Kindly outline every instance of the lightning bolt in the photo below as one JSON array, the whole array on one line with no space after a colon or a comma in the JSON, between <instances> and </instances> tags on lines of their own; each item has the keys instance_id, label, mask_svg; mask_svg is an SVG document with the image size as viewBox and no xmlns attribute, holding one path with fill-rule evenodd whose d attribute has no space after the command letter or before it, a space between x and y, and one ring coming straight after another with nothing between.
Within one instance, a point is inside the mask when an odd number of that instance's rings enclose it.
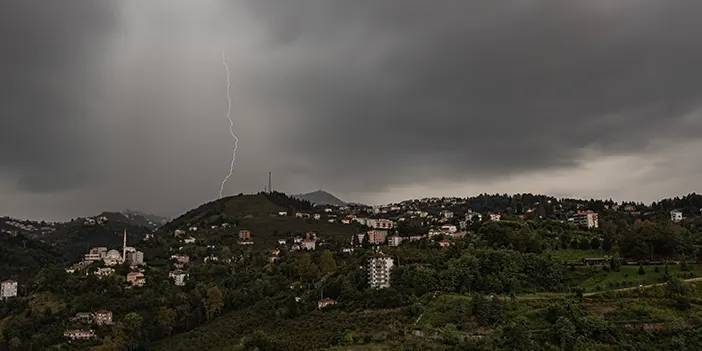
<instances>
[{"instance_id":1,"label":"lightning bolt","mask_svg":"<svg viewBox=\"0 0 702 351\"><path fill-rule=\"evenodd\" d=\"M226 117L229 122L229 131L233 141L232 154L229 170L227 174L222 181L220 187L219 194L219 198L222 198L225 185L231 177L233 172L236 159L236 155L238 147L239 139L237 135L234 130L234 123L231 117L231 109L232 103L230 91L231 90L230 69L224 52L222 52L222 62L225 70L226 78L226 92L227 102Z\"/></svg>"}]
</instances>

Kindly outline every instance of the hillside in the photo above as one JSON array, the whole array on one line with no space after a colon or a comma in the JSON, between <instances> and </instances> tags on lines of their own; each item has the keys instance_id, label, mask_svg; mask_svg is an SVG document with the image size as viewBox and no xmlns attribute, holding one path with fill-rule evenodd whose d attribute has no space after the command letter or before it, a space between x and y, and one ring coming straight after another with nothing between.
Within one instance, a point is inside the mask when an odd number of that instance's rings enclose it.
<instances>
[{"instance_id":1,"label":"hillside","mask_svg":"<svg viewBox=\"0 0 702 351\"><path fill-rule=\"evenodd\" d=\"M99 217L103 216L114 222L124 223L136 226L142 226L153 230L162 225L168 222L168 218L133 210L125 210L120 212L104 212L97 216Z\"/></svg>"},{"instance_id":2,"label":"hillside","mask_svg":"<svg viewBox=\"0 0 702 351\"><path fill-rule=\"evenodd\" d=\"M9 340L22 341L22 349L285 350L542 350L571 349L586 350L673 349L676 344L702 350L702 322L702 256L697 248L702 247L702 223L696 195L646 205L594 200L563 199L531 194L477 196L468 198L426 198L371 208L363 206L317 206L278 192L225 197L199 206L155 230L149 240L137 240L147 228L128 224L120 213L62 223L45 223L7 219L0 221L0 279L17 279L20 294L8 304L0 303L0 350L9 349ZM100 277L92 275L104 263L95 263L85 272L68 273L63 268L75 262L92 245L119 247L124 227L130 232L129 244L144 253L145 266L132 269L125 264L114 266L116 272ZM397 223L392 232L404 237L422 234L421 239L371 244L368 239L350 244L352 235L368 230L359 223L376 217ZM107 309L113 313L113 326L88 325L74 319L75 313ZM567 220L578 210L597 210L600 227L590 228ZM94 338L81 342L67 341L63 333L74 328L95 329ZM435 227L460 226L464 220L465 235L426 234ZM293 240L310 231L317 233L316 248L307 250ZM144 286L128 286L125 275L138 268L146 277ZM394 262L385 272L368 262L381 253ZM673 224L667 209L682 208L686 218ZM379 289L370 278L381 274L389 277L389 287ZM240 243L238 233L250 229L253 245ZM44 227L54 230L38 236L52 247L20 233L40 233ZM181 284L176 285L171 273L185 274ZM488 215L494 211L503 215L497 220Z\"/></svg>"},{"instance_id":3,"label":"hillside","mask_svg":"<svg viewBox=\"0 0 702 351\"><path fill-rule=\"evenodd\" d=\"M14 235L0 234L0 277L19 279L31 277L41 269L54 264L58 264L61 260L59 253L49 246L38 241L30 239L20 234Z\"/></svg>"},{"instance_id":4,"label":"hillside","mask_svg":"<svg viewBox=\"0 0 702 351\"><path fill-rule=\"evenodd\" d=\"M304 194L292 195L296 198L303 200L308 201L313 204L318 205L324 205L343 206L347 204L335 196L327 192L322 190L316 191Z\"/></svg>"},{"instance_id":5,"label":"hillside","mask_svg":"<svg viewBox=\"0 0 702 351\"><path fill-rule=\"evenodd\" d=\"M146 227L115 221L108 221L102 224L87 224L81 220L73 220L73 221L55 225L55 231L43 236L40 240L52 246L67 262L72 262L78 259L92 247L102 246L114 248L122 246L122 234L125 229L128 233L128 243L135 243L141 240L150 229Z\"/></svg>"},{"instance_id":6,"label":"hillside","mask_svg":"<svg viewBox=\"0 0 702 351\"><path fill-rule=\"evenodd\" d=\"M342 224L337 221L330 222L328 216L324 215L318 220L307 218L297 218L296 213L311 213L315 210L309 202L289 197L281 193L261 193L257 194L232 196L216 200L198 207L166 224L161 228L160 233L170 236L176 229L185 230L192 228L198 228L190 234L197 238L211 240L220 240L228 244L235 244L238 239L238 231L243 229L252 231L255 243L254 248L270 248L274 247L278 239L287 239L294 235L300 235L307 232L314 232L327 239L347 240L360 229L355 225Z\"/></svg>"}]
</instances>

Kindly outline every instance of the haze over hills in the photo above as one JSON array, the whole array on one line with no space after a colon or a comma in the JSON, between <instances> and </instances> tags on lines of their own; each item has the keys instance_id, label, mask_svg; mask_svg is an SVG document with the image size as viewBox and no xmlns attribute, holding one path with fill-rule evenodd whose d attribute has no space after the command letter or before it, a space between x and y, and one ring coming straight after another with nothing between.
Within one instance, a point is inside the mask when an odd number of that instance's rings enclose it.
<instances>
[{"instance_id":1,"label":"haze over hills","mask_svg":"<svg viewBox=\"0 0 702 351\"><path fill-rule=\"evenodd\" d=\"M320 189L320 190L315 191L303 194L292 195L293 197L311 202L312 204L319 205L324 205L343 206L347 203L330 193Z\"/></svg>"}]
</instances>

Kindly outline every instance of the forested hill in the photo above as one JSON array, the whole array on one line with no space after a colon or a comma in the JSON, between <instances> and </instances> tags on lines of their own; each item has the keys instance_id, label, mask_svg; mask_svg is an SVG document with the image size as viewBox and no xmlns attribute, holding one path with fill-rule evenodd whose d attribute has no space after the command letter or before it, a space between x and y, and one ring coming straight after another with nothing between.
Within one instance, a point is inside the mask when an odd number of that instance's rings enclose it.
<instances>
[{"instance_id":1,"label":"forested hill","mask_svg":"<svg viewBox=\"0 0 702 351\"><path fill-rule=\"evenodd\" d=\"M363 205L316 206L278 192L225 197L199 206L153 231L112 214L58 223L46 223L0 218L0 279L17 279L19 295L0 303L0 350L243 350L529 350L631 350L702 349L702 219L698 194L646 204L603 200L562 199L530 194L415 199L371 208ZM105 270L107 262L98 260L83 269L68 270L91 246L121 247L121 232L129 231L129 245L144 253L144 265L131 267L120 262ZM114 324L100 325L74 317L102 310L112 311ZM87 341L70 341L63 333L78 329L95 332ZM127 276L144 274L144 286L128 283ZM597 226L578 220L584 214L600 220ZM369 264L374 257L394 262L390 265ZM382 276L388 284L380 287L369 278ZM682 210L683 218L669 216L670 209ZM380 223L391 224L382 229L370 230ZM238 234L249 230L251 238Z\"/></svg>"},{"instance_id":2,"label":"forested hill","mask_svg":"<svg viewBox=\"0 0 702 351\"><path fill-rule=\"evenodd\" d=\"M360 229L354 225L342 225L336 215L332 218L326 214L322 208L314 208L310 202L290 197L282 193L275 192L244 195L230 196L207 203L187 212L183 215L164 225L158 231L159 235L172 236L175 230L189 231L192 236L203 239L212 240L237 240L238 230L248 230L252 232L255 244L253 249L272 249L279 239L285 239L308 232L315 232L330 238L342 240L347 240ZM317 220L311 218L315 212L320 216Z\"/></svg>"},{"instance_id":3,"label":"forested hill","mask_svg":"<svg viewBox=\"0 0 702 351\"><path fill-rule=\"evenodd\" d=\"M346 203L330 193L322 190L318 190L310 193L294 195L295 198L307 201L311 203L316 205L320 205L345 206Z\"/></svg>"},{"instance_id":4,"label":"forested hill","mask_svg":"<svg viewBox=\"0 0 702 351\"><path fill-rule=\"evenodd\" d=\"M38 273L40 269L59 264L62 262L60 253L49 245L28 238L21 234L13 235L0 233L0 280L9 278L18 279L27 279Z\"/></svg>"},{"instance_id":5,"label":"forested hill","mask_svg":"<svg viewBox=\"0 0 702 351\"><path fill-rule=\"evenodd\" d=\"M219 199L202 205L194 209L189 211L163 226L161 230L170 231L180 228L200 225L205 226L220 225L224 223L233 223L245 218L268 218L272 216L277 216L280 211L289 212L293 214L297 211L305 211L311 209L311 205L308 201L303 201L288 197L281 193L260 193L256 194L231 196Z\"/></svg>"}]
</instances>

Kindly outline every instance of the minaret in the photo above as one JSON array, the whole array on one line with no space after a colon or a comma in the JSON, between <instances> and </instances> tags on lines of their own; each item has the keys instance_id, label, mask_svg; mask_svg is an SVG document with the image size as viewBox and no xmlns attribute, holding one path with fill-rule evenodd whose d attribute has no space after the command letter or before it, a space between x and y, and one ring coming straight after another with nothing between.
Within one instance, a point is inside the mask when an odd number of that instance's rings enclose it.
<instances>
[{"instance_id":1,"label":"minaret","mask_svg":"<svg viewBox=\"0 0 702 351\"><path fill-rule=\"evenodd\" d=\"M126 229L124 230L123 239L123 248L122 261L125 262L126 260L127 235Z\"/></svg>"}]
</instances>

